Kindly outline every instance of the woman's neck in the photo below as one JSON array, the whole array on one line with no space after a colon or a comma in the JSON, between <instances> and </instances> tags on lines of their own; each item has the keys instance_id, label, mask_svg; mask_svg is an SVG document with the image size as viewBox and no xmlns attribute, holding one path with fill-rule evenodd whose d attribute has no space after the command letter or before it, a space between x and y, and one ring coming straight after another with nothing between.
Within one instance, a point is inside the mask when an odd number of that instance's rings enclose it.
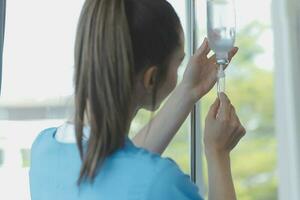
<instances>
[{"instance_id":1,"label":"woman's neck","mask_svg":"<svg viewBox=\"0 0 300 200\"><path fill-rule=\"evenodd\" d=\"M140 108L141 107L134 103L129 107L131 107L129 116L130 118L130 122L134 119L137 113ZM89 126L90 123L88 122L90 121L88 116L89 116L90 109L89 105L88 105L84 115L84 126ZM67 119L67 122L70 123L75 124L75 116L73 115Z\"/></svg>"}]
</instances>

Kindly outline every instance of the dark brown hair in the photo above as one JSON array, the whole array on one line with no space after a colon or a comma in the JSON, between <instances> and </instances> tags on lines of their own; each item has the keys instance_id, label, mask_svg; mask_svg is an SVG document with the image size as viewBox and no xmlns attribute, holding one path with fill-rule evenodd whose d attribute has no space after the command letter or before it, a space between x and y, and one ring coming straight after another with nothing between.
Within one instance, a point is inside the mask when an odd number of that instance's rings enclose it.
<instances>
[{"instance_id":1,"label":"dark brown hair","mask_svg":"<svg viewBox=\"0 0 300 200\"><path fill-rule=\"evenodd\" d=\"M77 143L82 161L82 165L78 182L80 184L85 179L93 180L98 168L103 162L105 158L116 150L124 145L125 139L130 127L130 108L135 78L138 73L150 66L156 65L158 68L158 74L157 83L161 82L166 75L168 62L173 51L179 46L180 40L180 22L176 13L170 4L165 0L86 0L82 10L78 25L75 48L75 116L75 126ZM87 112L88 119L91 130L89 139L86 145L83 142L83 135L84 117Z\"/></svg>"}]
</instances>

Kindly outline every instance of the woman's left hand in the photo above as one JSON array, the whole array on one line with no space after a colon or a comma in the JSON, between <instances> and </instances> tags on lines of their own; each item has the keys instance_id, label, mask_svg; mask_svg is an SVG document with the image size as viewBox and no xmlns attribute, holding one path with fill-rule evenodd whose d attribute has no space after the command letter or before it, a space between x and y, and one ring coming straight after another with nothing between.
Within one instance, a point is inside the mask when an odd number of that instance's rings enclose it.
<instances>
[{"instance_id":1,"label":"woman's left hand","mask_svg":"<svg viewBox=\"0 0 300 200\"><path fill-rule=\"evenodd\" d=\"M206 37L201 46L191 58L185 71L182 82L190 90L192 98L195 102L197 101L212 89L216 82L217 78L217 74L218 66L216 63L216 56L214 55L208 58L208 55L211 50L209 47L208 41ZM237 52L239 48L235 47L229 52L229 62Z\"/></svg>"}]
</instances>

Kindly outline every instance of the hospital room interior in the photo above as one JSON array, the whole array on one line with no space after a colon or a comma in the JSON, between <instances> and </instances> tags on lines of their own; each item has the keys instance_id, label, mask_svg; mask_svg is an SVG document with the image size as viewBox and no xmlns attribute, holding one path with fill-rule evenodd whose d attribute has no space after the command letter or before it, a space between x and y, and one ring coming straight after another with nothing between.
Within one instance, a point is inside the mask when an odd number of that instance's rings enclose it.
<instances>
[{"instance_id":1,"label":"hospital room interior","mask_svg":"<svg viewBox=\"0 0 300 200\"><path fill-rule=\"evenodd\" d=\"M213 51L213 36L210 31L215 24L212 21L219 17L225 19L223 26L230 26L232 47L238 47L238 52L227 66L224 77L218 77L217 82L208 93L195 103L184 121L161 156L175 161L179 167L199 189L199 193L204 199L208 199L209 175L203 140L207 113L221 90L228 96L247 133L230 153L232 177L237 200L300 200L300 25L300 0L166 0L175 10L181 22L184 34L184 47L185 57L178 69L178 85L183 79L186 67L189 63L189 59L206 39ZM0 200L31 200L29 174L31 163L31 147L36 137L46 128L62 126L74 113L74 50L77 25L82 7L86 0L29 0L25 1L13 0L0 0ZM168 98L165 99L157 110L140 109L130 125L129 138L133 138L163 107ZM232 7L225 7L212 14L211 2L230 2ZM217 63L221 65L218 70L223 70L223 64ZM215 54L212 50L209 55Z\"/></svg>"}]
</instances>

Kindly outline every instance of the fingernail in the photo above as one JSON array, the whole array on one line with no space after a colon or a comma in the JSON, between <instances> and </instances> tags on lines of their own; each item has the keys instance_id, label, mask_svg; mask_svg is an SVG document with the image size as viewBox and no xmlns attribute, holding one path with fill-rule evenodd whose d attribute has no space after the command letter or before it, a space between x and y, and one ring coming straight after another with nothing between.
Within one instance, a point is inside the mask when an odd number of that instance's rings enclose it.
<instances>
[{"instance_id":1,"label":"fingernail","mask_svg":"<svg viewBox=\"0 0 300 200\"><path fill-rule=\"evenodd\" d=\"M224 96L223 92L220 92L218 96L220 100L223 98L224 98Z\"/></svg>"},{"instance_id":2,"label":"fingernail","mask_svg":"<svg viewBox=\"0 0 300 200\"><path fill-rule=\"evenodd\" d=\"M223 92L220 93L221 98L227 99L227 95Z\"/></svg>"}]
</instances>

